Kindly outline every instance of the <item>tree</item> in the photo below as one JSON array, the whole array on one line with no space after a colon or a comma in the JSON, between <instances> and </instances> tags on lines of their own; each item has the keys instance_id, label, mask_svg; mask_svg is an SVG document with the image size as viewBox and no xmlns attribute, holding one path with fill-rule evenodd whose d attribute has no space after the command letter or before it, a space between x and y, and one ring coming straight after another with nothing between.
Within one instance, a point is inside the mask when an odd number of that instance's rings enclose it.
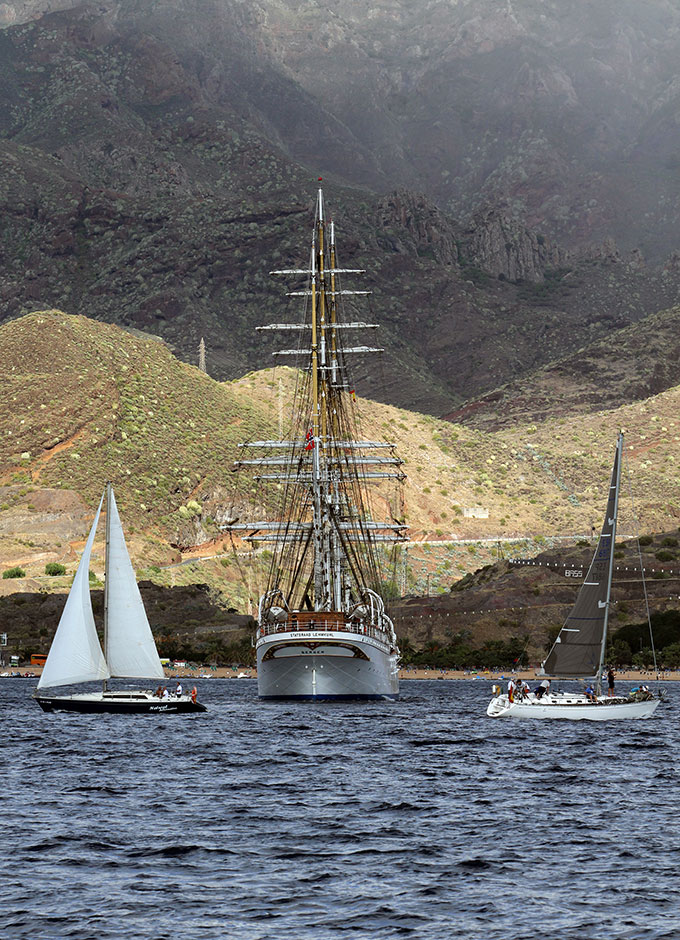
<instances>
[{"instance_id":1,"label":"tree","mask_svg":"<svg viewBox=\"0 0 680 940\"><path fill-rule=\"evenodd\" d=\"M666 668L675 669L680 668L680 643L675 643L666 647L660 652L659 657L663 664Z\"/></svg>"},{"instance_id":2,"label":"tree","mask_svg":"<svg viewBox=\"0 0 680 940\"><path fill-rule=\"evenodd\" d=\"M652 667L654 662L653 654L651 648L643 648L640 652L633 655L632 662L633 667L637 669L648 669Z\"/></svg>"}]
</instances>

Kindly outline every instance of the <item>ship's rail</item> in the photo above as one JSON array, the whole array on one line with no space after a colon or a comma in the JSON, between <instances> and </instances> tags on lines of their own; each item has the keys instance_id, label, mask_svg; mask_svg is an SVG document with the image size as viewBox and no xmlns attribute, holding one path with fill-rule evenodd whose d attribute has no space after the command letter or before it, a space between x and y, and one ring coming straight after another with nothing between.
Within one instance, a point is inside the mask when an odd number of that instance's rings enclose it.
<instances>
[{"instance_id":1,"label":"ship's rail","mask_svg":"<svg viewBox=\"0 0 680 940\"><path fill-rule=\"evenodd\" d=\"M389 645L391 644L391 638L388 632L372 625L364 623L343 622L336 620L313 619L300 623L288 621L283 623L277 622L262 624L257 629L256 638L282 633L298 633L303 634L323 632L340 632L369 637Z\"/></svg>"}]
</instances>

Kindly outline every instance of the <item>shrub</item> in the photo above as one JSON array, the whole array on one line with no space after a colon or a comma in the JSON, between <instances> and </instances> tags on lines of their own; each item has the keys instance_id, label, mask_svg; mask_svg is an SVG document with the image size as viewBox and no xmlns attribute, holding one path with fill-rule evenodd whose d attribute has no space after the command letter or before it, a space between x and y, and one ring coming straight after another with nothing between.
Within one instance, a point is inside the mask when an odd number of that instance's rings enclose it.
<instances>
[{"instance_id":1,"label":"shrub","mask_svg":"<svg viewBox=\"0 0 680 940\"><path fill-rule=\"evenodd\" d=\"M56 576L63 575L67 572L65 566L59 563L54 562L50 562L45 565L45 574L52 576Z\"/></svg>"},{"instance_id":2,"label":"shrub","mask_svg":"<svg viewBox=\"0 0 680 940\"><path fill-rule=\"evenodd\" d=\"M13 567L5 570L2 575L3 579L18 578L24 578L26 574L25 570L18 566Z\"/></svg>"}]
</instances>

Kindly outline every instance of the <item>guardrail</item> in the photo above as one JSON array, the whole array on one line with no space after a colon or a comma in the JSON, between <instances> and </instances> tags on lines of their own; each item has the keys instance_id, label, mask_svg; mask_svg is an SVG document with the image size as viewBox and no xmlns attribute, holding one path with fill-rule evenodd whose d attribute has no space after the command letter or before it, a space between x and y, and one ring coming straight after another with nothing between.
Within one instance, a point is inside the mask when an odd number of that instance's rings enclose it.
<instances>
[{"instance_id":1,"label":"guardrail","mask_svg":"<svg viewBox=\"0 0 680 940\"><path fill-rule=\"evenodd\" d=\"M259 626L256 633L256 638L281 633L307 633L330 632L341 632L356 635L367 636L387 644L390 644L390 637L387 632L377 627L360 623L322 620L307 621L302 624L291 622L279 623L273 623Z\"/></svg>"}]
</instances>

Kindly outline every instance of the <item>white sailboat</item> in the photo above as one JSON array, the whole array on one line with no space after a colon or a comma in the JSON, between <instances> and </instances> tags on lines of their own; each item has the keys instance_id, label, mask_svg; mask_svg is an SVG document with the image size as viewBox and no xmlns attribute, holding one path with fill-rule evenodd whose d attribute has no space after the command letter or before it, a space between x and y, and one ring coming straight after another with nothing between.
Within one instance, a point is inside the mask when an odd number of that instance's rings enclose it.
<instances>
[{"instance_id":1,"label":"white sailboat","mask_svg":"<svg viewBox=\"0 0 680 940\"><path fill-rule=\"evenodd\" d=\"M405 527L399 520L381 521L372 511L369 484L390 479L402 482L401 462L391 444L363 439L359 429L354 393L346 364L352 353L381 352L368 346L351 346L341 341L347 330L374 329L375 325L341 316L345 296L369 292L340 289L341 276L365 272L343 268L338 264L334 224L326 221L323 194L319 188L309 265L271 273L304 278L303 286L289 295L303 298L303 317L299 323L270 324L259 329L292 331L302 336L298 347L275 354L297 358L302 371L293 408L293 425L290 440L252 442L243 446L263 449L269 455L239 461L237 466L256 470L258 480L278 481L283 496L278 522L231 523L227 530L250 530L249 541L270 543L273 547L267 587L259 600L256 648L259 697L315 700L397 698L399 652L395 631L380 594L380 545L403 540Z\"/></svg>"},{"instance_id":2,"label":"white sailboat","mask_svg":"<svg viewBox=\"0 0 680 940\"><path fill-rule=\"evenodd\" d=\"M594 685L590 693L549 691L539 696L535 693L512 697L507 693L494 695L487 709L488 716L527 719L611 720L649 718L660 703L648 690L640 690L632 696L602 696L601 681L605 658L618 510L624 434L620 433L617 442L606 513L597 547L588 572L575 603L542 667L542 675L562 679L586 679Z\"/></svg>"},{"instance_id":3,"label":"white sailboat","mask_svg":"<svg viewBox=\"0 0 680 940\"><path fill-rule=\"evenodd\" d=\"M161 681L165 678L127 549L111 484L107 484L106 491L101 500L67 600L34 696L43 711L113 712L118 713L171 713L205 711L205 707L187 695L161 698L150 690L111 690L106 681L111 678L147 678ZM106 543L104 609L104 652L99 642L92 607L89 583L90 558L102 508L106 497ZM104 684L101 691L82 692L67 696L43 694L42 689L78 684L98 680Z\"/></svg>"}]
</instances>

